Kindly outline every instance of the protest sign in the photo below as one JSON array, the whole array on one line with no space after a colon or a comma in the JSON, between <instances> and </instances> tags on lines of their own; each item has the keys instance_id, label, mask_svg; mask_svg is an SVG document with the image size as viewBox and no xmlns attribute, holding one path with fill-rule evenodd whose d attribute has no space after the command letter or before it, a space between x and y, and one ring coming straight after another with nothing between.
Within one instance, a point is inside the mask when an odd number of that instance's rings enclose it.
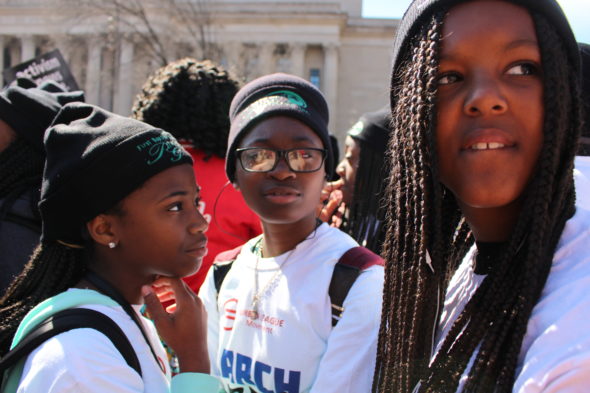
<instances>
[{"instance_id":1,"label":"protest sign","mask_svg":"<svg viewBox=\"0 0 590 393\"><path fill-rule=\"evenodd\" d=\"M7 85L20 77L27 77L34 80L37 84L41 84L44 80L53 80L60 84L68 91L80 90L72 74L59 49L56 49L52 51L41 55L35 58L4 70L3 73L4 83Z\"/></svg>"}]
</instances>

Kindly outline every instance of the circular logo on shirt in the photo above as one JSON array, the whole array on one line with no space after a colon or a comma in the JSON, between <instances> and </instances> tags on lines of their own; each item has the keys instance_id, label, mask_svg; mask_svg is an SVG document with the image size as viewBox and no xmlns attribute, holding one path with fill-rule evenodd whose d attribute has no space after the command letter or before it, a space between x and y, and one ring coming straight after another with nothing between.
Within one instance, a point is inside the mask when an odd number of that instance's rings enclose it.
<instances>
[{"instance_id":1,"label":"circular logo on shirt","mask_svg":"<svg viewBox=\"0 0 590 393\"><path fill-rule=\"evenodd\" d=\"M237 303L238 301L235 297L226 301L223 306L224 322L223 329L230 332L233 328L237 313Z\"/></svg>"}]
</instances>

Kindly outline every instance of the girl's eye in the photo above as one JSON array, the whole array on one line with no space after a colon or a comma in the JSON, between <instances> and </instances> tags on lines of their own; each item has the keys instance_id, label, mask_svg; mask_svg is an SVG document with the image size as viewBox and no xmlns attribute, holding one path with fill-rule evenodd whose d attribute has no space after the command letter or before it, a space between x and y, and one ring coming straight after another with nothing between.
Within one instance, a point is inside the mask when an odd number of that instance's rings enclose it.
<instances>
[{"instance_id":1,"label":"girl's eye","mask_svg":"<svg viewBox=\"0 0 590 393\"><path fill-rule=\"evenodd\" d=\"M438 77L438 85L448 85L460 81L460 77L458 74L454 73L445 73L447 74L443 74Z\"/></svg>"},{"instance_id":2,"label":"girl's eye","mask_svg":"<svg viewBox=\"0 0 590 393\"><path fill-rule=\"evenodd\" d=\"M507 74L512 75L532 75L537 74L537 68L534 64L528 63L522 63L510 67L507 71Z\"/></svg>"},{"instance_id":3,"label":"girl's eye","mask_svg":"<svg viewBox=\"0 0 590 393\"><path fill-rule=\"evenodd\" d=\"M167 210L170 211L177 212L182 210L182 203L180 202L178 202L174 204Z\"/></svg>"}]
</instances>

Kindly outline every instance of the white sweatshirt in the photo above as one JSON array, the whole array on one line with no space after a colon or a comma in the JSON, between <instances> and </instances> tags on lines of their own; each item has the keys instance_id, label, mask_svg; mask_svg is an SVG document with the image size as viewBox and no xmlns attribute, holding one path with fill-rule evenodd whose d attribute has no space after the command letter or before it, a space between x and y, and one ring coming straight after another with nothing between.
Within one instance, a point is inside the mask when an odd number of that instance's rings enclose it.
<instances>
[{"instance_id":1,"label":"white sweatshirt","mask_svg":"<svg viewBox=\"0 0 590 393\"><path fill-rule=\"evenodd\" d=\"M200 293L208 312L208 336L212 373L221 378L227 391L245 384L260 393L279 392L348 393L370 392L374 370L378 329L379 329L383 280L383 266L373 266L362 272L349 292L343 306L345 312L335 328L331 327L331 309L328 288L335 265L344 252L358 245L351 237L323 223L308 239L302 242L292 251L274 258L260 258L258 265L258 293L271 281L277 270L282 269L276 281L261 296L256 320L249 318L254 294L254 279L257 257L251 251L258 238L251 239L244 247L224 280L217 298L211 269Z\"/></svg>"}]
</instances>

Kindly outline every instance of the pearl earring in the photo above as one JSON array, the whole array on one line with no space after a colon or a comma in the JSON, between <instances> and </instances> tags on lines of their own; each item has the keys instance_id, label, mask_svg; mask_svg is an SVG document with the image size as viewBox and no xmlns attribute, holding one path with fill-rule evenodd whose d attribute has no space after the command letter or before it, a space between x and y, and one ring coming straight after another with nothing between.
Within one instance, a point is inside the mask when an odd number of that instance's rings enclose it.
<instances>
[{"instance_id":1,"label":"pearl earring","mask_svg":"<svg viewBox=\"0 0 590 393\"><path fill-rule=\"evenodd\" d=\"M117 244L114 242L109 242L108 244L109 248L113 249L115 248Z\"/></svg>"}]
</instances>

